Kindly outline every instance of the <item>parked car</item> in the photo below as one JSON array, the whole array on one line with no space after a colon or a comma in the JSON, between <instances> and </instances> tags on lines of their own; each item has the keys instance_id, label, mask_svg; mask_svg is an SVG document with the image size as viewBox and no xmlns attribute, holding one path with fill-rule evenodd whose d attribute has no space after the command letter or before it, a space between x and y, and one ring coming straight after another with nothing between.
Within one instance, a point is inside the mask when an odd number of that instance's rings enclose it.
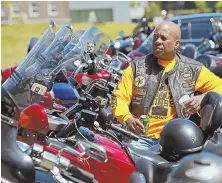
<instances>
[{"instance_id":1,"label":"parked car","mask_svg":"<svg viewBox=\"0 0 222 183\"><path fill-rule=\"evenodd\" d=\"M181 28L181 45L189 44L200 45L203 40L203 38L208 38L219 29L215 26L219 24L217 24L216 21L221 21L222 17L222 13L205 13L201 14L196 14L174 17L167 20L177 23ZM141 45L138 49L135 50L127 55L133 59L138 56L138 52L143 54L144 55L150 54L152 51L152 44L153 36L154 30Z\"/></svg>"},{"instance_id":2,"label":"parked car","mask_svg":"<svg viewBox=\"0 0 222 183\"><path fill-rule=\"evenodd\" d=\"M201 14L195 14L182 16L176 17L169 19L171 21L180 25L181 31L181 43L182 45L190 43L195 45L197 46L202 42L203 38L209 38L211 34L215 33L216 29L217 30L216 26L216 22L222 19L222 13L205 13Z\"/></svg>"}]
</instances>

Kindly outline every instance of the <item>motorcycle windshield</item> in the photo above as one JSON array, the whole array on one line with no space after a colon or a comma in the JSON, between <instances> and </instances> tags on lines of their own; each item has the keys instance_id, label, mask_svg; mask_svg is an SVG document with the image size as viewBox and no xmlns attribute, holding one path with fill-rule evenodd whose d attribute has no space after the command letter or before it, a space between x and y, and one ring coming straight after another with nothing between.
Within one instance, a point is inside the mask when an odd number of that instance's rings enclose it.
<instances>
[{"instance_id":1,"label":"motorcycle windshield","mask_svg":"<svg viewBox=\"0 0 222 183\"><path fill-rule=\"evenodd\" d=\"M79 54L84 55L84 51L90 50L88 51L90 51L94 49L94 53L96 53L98 57L99 56L104 56L106 53L109 47L110 40L108 36L107 36L95 26L90 26L81 36L79 39L79 40L78 44L74 42L70 42L65 49L66 54L68 52L70 52L66 55L66 59L72 58L76 53ZM79 34L77 32L76 34L78 34L77 36L77 38ZM95 45L92 45L93 44ZM74 50L71 50L72 49Z\"/></svg>"},{"instance_id":2,"label":"motorcycle windshield","mask_svg":"<svg viewBox=\"0 0 222 183\"><path fill-rule=\"evenodd\" d=\"M79 42L76 42L72 41L65 47L66 53L68 49L72 51L70 51L66 54L65 59L69 61L71 59L72 61L68 64L64 65L67 67L63 70L70 72L68 73L73 73L75 72L74 76L78 73L75 71L80 71L81 73L81 70L76 70L76 67L80 66L81 64L83 67L84 63L87 68L87 64L88 58L90 61L89 55L86 53L95 53L96 55L94 62L95 62L95 65L98 65L101 59L103 59L109 47L110 41L109 37L107 36L95 26L91 26L85 31L79 39ZM70 77L69 79L68 77L69 84L74 88L78 85L74 79L74 77ZM80 57L74 57L75 54L81 55L81 59ZM64 60L60 61L63 62L63 61ZM66 75L65 72L64 75Z\"/></svg>"},{"instance_id":3,"label":"motorcycle windshield","mask_svg":"<svg viewBox=\"0 0 222 183\"><path fill-rule=\"evenodd\" d=\"M77 38L72 35L72 31L69 26L62 26L55 34L49 29L44 33L35 46L31 51L21 63L10 78L3 83L2 87L10 93L21 108L28 106L32 103L36 103L40 102L45 94L45 92L51 88L51 85L56 75L54 71L55 69L59 72L58 68L63 69L66 63L64 51L66 46L72 41ZM2 93L2 97L4 97L4 93ZM78 43L78 40L74 41ZM59 61L63 60L63 62Z\"/></svg>"},{"instance_id":4,"label":"motorcycle windshield","mask_svg":"<svg viewBox=\"0 0 222 183\"><path fill-rule=\"evenodd\" d=\"M90 48L89 43L95 44L94 51L96 54L101 55L105 54L107 51L109 47L110 38L106 35L100 30L96 27L95 26L91 26L86 30L80 39L81 44L83 45L83 49L85 50L89 50Z\"/></svg>"},{"instance_id":5,"label":"motorcycle windshield","mask_svg":"<svg viewBox=\"0 0 222 183\"><path fill-rule=\"evenodd\" d=\"M152 53L153 51L152 52L153 41L153 37L155 30L146 38L146 39L142 44L137 50L138 51L144 54L144 55L148 55Z\"/></svg>"},{"instance_id":6,"label":"motorcycle windshield","mask_svg":"<svg viewBox=\"0 0 222 183\"><path fill-rule=\"evenodd\" d=\"M83 34L84 34L85 30L78 30L74 32L74 36L79 39Z\"/></svg>"},{"instance_id":7,"label":"motorcycle windshield","mask_svg":"<svg viewBox=\"0 0 222 183\"><path fill-rule=\"evenodd\" d=\"M116 56L116 57L113 58L111 63L110 65L111 69L116 70L116 71L120 70L123 63L127 63L130 62L130 58L126 55L124 53L118 52Z\"/></svg>"}]
</instances>

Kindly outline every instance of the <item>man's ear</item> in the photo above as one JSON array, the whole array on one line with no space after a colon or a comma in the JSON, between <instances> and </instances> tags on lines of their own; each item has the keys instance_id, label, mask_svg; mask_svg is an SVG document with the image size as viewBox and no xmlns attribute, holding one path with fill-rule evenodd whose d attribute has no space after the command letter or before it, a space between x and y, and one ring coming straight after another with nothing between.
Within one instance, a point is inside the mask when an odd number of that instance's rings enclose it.
<instances>
[{"instance_id":1,"label":"man's ear","mask_svg":"<svg viewBox=\"0 0 222 183\"><path fill-rule=\"evenodd\" d=\"M180 46L180 40L176 40L175 45L175 50L178 50Z\"/></svg>"}]
</instances>

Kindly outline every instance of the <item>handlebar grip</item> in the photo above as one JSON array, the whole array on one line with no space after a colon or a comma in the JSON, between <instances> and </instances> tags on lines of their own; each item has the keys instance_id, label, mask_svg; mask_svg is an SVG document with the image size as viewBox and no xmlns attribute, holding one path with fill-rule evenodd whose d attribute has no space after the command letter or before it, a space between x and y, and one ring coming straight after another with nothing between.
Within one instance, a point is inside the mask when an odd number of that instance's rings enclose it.
<instances>
[{"instance_id":1,"label":"handlebar grip","mask_svg":"<svg viewBox=\"0 0 222 183\"><path fill-rule=\"evenodd\" d=\"M74 123L76 122L71 122L73 123L70 123L62 128L56 135L58 138L62 138L66 137L66 135L74 131L77 132L75 124Z\"/></svg>"},{"instance_id":2,"label":"handlebar grip","mask_svg":"<svg viewBox=\"0 0 222 183\"><path fill-rule=\"evenodd\" d=\"M67 118L71 117L69 116L78 112L82 109L82 107L81 109L82 105L78 103L77 103L71 107L64 112L63 113Z\"/></svg>"},{"instance_id":3,"label":"handlebar grip","mask_svg":"<svg viewBox=\"0 0 222 183\"><path fill-rule=\"evenodd\" d=\"M139 140L140 138L140 137L133 133L124 129L113 124L111 124L110 126L110 130L111 129L120 133L134 140Z\"/></svg>"},{"instance_id":4,"label":"handlebar grip","mask_svg":"<svg viewBox=\"0 0 222 183\"><path fill-rule=\"evenodd\" d=\"M73 166L71 166L66 170L74 176L72 177L75 177L79 179L88 183L92 183L94 179L94 175L80 168Z\"/></svg>"}]
</instances>

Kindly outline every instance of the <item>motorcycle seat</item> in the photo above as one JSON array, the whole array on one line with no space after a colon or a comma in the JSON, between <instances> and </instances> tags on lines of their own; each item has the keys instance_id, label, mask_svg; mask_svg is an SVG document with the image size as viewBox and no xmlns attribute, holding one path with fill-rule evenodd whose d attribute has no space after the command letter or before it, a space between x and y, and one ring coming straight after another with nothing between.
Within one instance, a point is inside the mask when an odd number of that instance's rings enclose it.
<instances>
[{"instance_id":1,"label":"motorcycle seat","mask_svg":"<svg viewBox=\"0 0 222 183\"><path fill-rule=\"evenodd\" d=\"M182 53L182 55L186 56L187 57L192 59L196 59L198 56L198 52L196 46L193 44L188 44L186 45L185 46L185 47Z\"/></svg>"},{"instance_id":2,"label":"motorcycle seat","mask_svg":"<svg viewBox=\"0 0 222 183\"><path fill-rule=\"evenodd\" d=\"M220 145L222 146L222 133L218 131L216 131L212 134L214 135L209 139L208 139L204 145L203 151L207 151L207 150L212 148L213 147Z\"/></svg>"},{"instance_id":3,"label":"motorcycle seat","mask_svg":"<svg viewBox=\"0 0 222 183\"><path fill-rule=\"evenodd\" d=\"M215 57L216 56L203 54L199 56L196 58L197 61L201 63L210 70L212 71L217 65L216 66L216 62L217 58Z\"/></svg>"},{"instance_id":4,"label":"motorcycle seat","mask_svg":"<svg viewBox=\"0 0 222 183\"><path fill-rule=\"evenodd\" d=\"M136 170L138 172L142 173L144 176L147 182L165 182L167 178L168 173L175 167L179 164L178 163L165 161L166 162L160 161L161 162L155 161L151 162L146 159L139 159L141 160L137 160L135 164ZM160 157L160 155L156 155L158 156ZM158 159L157 157L156 160L158 160ZM163 159L159 158L161 160Z\"/></svg>"},{"instance_id":5,"label":"motorcycle seat","mask_svg":"<svg viewBox=\"0 0 222 183\"><path fill-rule=\"evenodd\" d=\"M215 92L208 92L204 97L201 103L201 110L200 114L201 118L200 126L204 131L205 136L207 136L211 134L216 130L222 126L222 115L221 117L222 109L222 96Z\"/></svg>"},{"instance_id":6,"label":"motorcycle seat","mask_svg":"<svg viewBox=\"0 0 222 183\"><path fill-rule=\"evenodd\" d=\"M154 164L163 163L168 162L158 154L160 154L161 153L149 150L144 150L136 147L131 144L132 143L127 142L123 142L123 143L132 159L134 162L134 163L140 159L145 159L153 163Z\"/></svg>"},{"instance_id":7,"label":"motorcycle seat","mask_svg":"<svg viewBox=\"0 0 222 183\"><path fill-rule=\"evenodd\" d=\"M157 145L154 145L150 148L149 149L150 151L159 152L160 151L160 147L159 144L155 144Z\"/></svg>"},{"instance_id":8,"label":"motorcycle seat","mask_svg":"<svg viewBox=\"0 0 222 183\"><path fill-rule=\"evenodd\" d=\"M222 145L216 145L214 146L213 146L209 148L203 150L204 152L208 152L213 153L222 157Z\"/></svg>"}]
</instances>

